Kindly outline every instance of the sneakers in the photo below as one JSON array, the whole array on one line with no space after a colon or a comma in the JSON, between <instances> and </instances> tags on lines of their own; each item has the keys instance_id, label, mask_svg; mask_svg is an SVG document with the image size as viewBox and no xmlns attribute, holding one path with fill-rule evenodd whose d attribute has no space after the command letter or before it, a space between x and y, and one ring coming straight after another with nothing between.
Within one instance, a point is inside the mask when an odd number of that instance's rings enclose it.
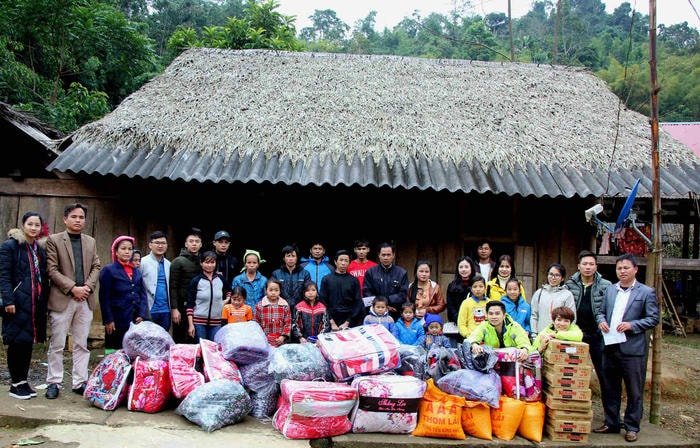
<instances>
[{"instance_id":1,"label":"sneakers","mask_svg":"<svg viewBox=\"0 0 700 448\"><path fill-rule=\"evenodd\" d=\"M32 398L31 393L26 382L27 381L16 384L18 385L11 385L9 393L9 396L15 398L23 400L27 400Z\"/></svg>"},{"instance_id":2,"label":"sneakers","mask_svg":"<svg viewBox=\"0 0 700 448\"><path fill-rule=\"evenodd\" d=\"M32 388L28 382L24 382L24 383L19 386L21 386L29 393L32 398L37 397L37 392Z\"/></svg>"},{"instance_id":3,"label":"sneakers","mask_svg":"<svg viewBox=\"0 0 700 448\"><path fill-rule=\"evenodd\" d=\"M55 399L58 397L59 393L59 388L57 384L53 383L52 383L50 384L49 384L46 391L45 396L48 399Z\"/></svg>"}]
</instances>

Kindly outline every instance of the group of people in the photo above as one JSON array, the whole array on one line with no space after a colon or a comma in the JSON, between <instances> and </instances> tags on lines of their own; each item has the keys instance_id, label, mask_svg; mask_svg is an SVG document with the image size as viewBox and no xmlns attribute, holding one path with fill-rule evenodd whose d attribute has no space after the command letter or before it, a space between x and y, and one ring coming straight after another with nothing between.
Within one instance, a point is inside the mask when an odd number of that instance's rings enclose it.
<instances>
[{"instance_id":1,"label":"group of people","mask_svg":"<svg viewBox=\"0 0 700 448\"><path fill-rule=\"evenodd\" d=\"M25 400L37 395L27 380L33 344L45 341L47 324L50 330L46 399L56 399L63 382L63 353L68 332L72 335L72 391L83 394L88 377L89 353L87 339L97 301L95 294L99 282L99 304L105 329L105 351L118 350L130 326L149 319L171 332L176 343L193 343L202 338L212 340L222 325L257 320L273 347L289 342L311 342L322 333L370 323L384 324L402 344L450 347L451 342L442 332L441 312L446 311L448 321L457 323L460 339L471 345L473 353L478 354L485 344L495 347L517 347L523 360L534 350L544 350L551 338L582 340L589 344L592 361L601 386L605 413L605 424L593 432L619 432L624 426L628 442L636 440L641 418L647 349L645 333L659 323L655 291L636 280L637 264L633 256L625 253L616 260L617 283L611 284L597 272L596 254L585 250L579 255L578 271L567 280L564 266L555 262L547 268L547 282L527 301L522 283L517 277L512 257L504 254L493 262L491 244L486 239L477 245L477 260L465 255L457 261L454 278L443 293L439 284L431 278L432 264L425 259L416 262L411 283L406 270L395 263L396 249L390 242L378 245L377 263L369 259L370 243L362 238L354 243L354 260L349 250L337 250L331 264L322 242L312 244L308 258L301 258L298 247L286 244L281 251L281 265L267 278L259 272L264 260L258 251L246 249L241 262L229 252L231 237L224 229L215 234L211 250L202 251L203 239L198 228L187 233L181 253L172 260L167 260L168 238L163 231L153 231L148 238L149 253L143 257L132 236L118 236L111 245L111 263L102 267L93 238L83 233L88 207L77 202L64 207L64 231L48 235L41 214L29 211L22 218L22 228L11 230L0 248L0 287L3 336L11 378L10 396ZM620 417L622 382L627 392L627 406L623 422Z\"/></svg>"}]
</instances>

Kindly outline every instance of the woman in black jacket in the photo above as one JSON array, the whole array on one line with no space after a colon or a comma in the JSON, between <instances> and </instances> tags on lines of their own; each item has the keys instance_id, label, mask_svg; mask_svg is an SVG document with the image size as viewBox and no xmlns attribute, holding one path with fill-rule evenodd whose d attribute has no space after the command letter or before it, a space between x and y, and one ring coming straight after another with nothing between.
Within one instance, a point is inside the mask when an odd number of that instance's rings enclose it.
<instances>
[{"instance_id":1,"label":"woman in black jacket","mask_svg":"<svg viewBox=\"0 0 700 448\"><path fill-rule=\"evenodd\" d=\"M2 300L2 334L3 342L7 347L7 363L11 378L10 396L19 399L27 399L38 396L27 381L34 343L44 342L46 338L46 325L48 286L48 278L46 268L46 254L44 248L39 245L39 239L42 234L44 222L39 213L31 211L24 214L21 229L13 229L8 232L8 239L0 245L0 296Z\"/></svg>"}]
</instances>

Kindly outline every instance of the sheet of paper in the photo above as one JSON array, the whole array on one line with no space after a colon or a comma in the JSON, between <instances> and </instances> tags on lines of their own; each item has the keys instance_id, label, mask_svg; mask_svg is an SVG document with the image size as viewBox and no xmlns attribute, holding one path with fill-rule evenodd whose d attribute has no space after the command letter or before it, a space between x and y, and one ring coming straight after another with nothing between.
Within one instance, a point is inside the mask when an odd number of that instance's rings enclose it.
<instances>
[{"instance_id":1,"label":"sheet of paper","mask_svg":"<svg viewBox=\"0 0 700 448\"><path fill-rule=\"evenodd\" d=\"M605 345L608 345L626 342L626 336L624 332L619 332L611 328L607 333L603 332L603 336Z\"/></svg>"},{"instance_id":2,"label":"sheet of paper","mask_svg":"<svg viewBox=\"0 0 700 448\"><path fill-rule=\"evenodd\" d=\"M373 299L374 301L375 296L366 296L368 297L363 297L364 306L367 307L371 306L372 304Z\"/></svg>"}]
</instances>

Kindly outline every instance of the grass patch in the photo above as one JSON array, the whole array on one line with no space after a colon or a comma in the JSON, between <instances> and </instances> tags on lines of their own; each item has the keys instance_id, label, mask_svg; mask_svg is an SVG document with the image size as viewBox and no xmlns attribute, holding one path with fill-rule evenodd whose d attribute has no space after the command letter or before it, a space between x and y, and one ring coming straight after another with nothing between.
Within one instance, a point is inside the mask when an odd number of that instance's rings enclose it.
<instances>
[{"instance_id":1,"label":"grass patch","mask_svg":"<svg viewBox=\"0 0 700 448\"><path fill-rule=\"evenodd\" d=\"M696 349L700 349L700 334L692 333L694 334L688 334L685 338L681 336L670 335L664 334L661 340L665 343L677 345L691 348Z\"/></svg>"}]
</instances>

